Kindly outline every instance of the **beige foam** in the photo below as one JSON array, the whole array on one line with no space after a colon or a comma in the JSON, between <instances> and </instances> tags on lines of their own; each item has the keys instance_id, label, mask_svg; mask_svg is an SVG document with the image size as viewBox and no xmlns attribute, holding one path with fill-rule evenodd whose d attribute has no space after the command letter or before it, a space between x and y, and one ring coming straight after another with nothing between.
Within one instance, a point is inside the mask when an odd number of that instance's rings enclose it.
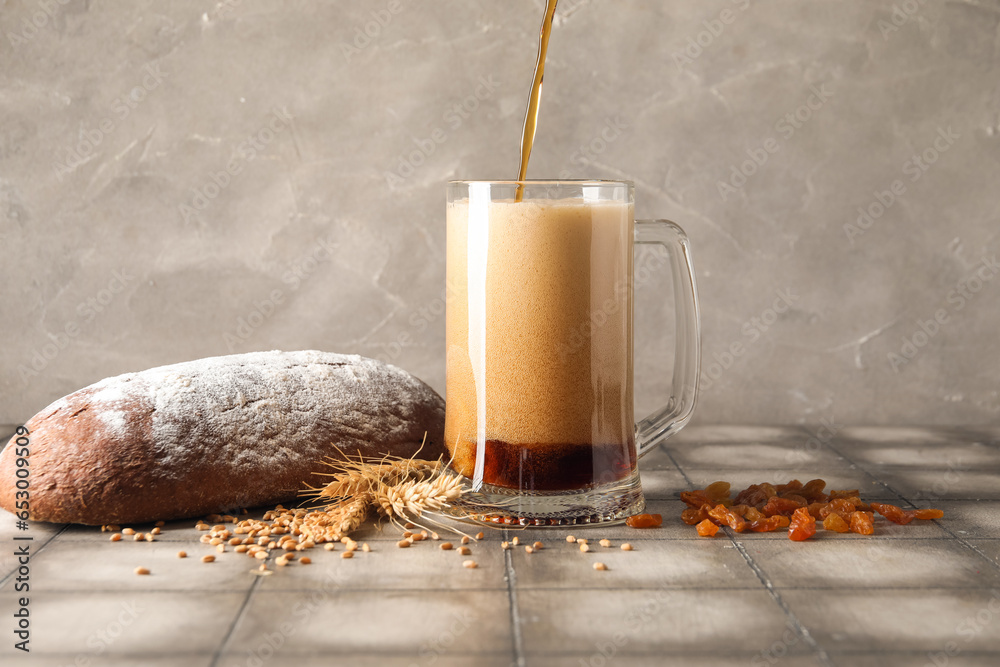
<instances>
[{"instance_id":1,"label":"beige foam","mask_svg":"<svg viewBox=\"0 0 1000 667\"><path fill-rule=\"evenodd\" d=\"M632 205L622 203L542 202L494 202L472 213L473 267L469 270L470 209L467 201L450 204L447 213L447 265L449 292L447 323L448 360L446 440L453 451L456 442L475 445L477 434L477 375L482 376L485 387L485 438L520 444L603 444L629 442L633 432L631 351L632 337L631 293L633 218ZM476 346L484 324L481 315L483 294L485 298L485 355ZM472 353L470 358L470 274L473 280ZM486 235L483 218L488 213L488 250L482 250ZM487 271L477 270L485 257Z\"/></svg>"}]
</instances>

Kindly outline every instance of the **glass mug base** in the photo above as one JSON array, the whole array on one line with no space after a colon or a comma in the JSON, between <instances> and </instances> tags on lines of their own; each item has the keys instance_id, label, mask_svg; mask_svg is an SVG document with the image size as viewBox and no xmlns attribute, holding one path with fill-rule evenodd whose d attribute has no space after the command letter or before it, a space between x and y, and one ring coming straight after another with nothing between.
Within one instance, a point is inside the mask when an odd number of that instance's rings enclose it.
<instances>
[{"instance_id":1,"label":"glass mug base","mask_svg":"<svg viewBox=\"0 0 1000 667\"><path fill-rule=\"evenodd\" d=\"M642 512L646 505L637 471L625 479L603 485L577 490L550 492L532 492L485 484L477 491L471 491L472 482L466 478L463 486L467 489L462 498L443 513L456 518L493 526L517 526L554 527L597 524L606 525L620 523L630 516Z\"/></svg>"}]
</instances>

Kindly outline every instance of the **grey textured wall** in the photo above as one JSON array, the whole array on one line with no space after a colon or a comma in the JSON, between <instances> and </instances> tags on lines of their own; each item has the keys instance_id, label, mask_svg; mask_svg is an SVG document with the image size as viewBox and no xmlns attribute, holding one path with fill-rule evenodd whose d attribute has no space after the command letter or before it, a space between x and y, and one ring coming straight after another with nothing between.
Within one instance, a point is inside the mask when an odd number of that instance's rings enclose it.
<instances>
[{"instance_id":1,"label":"grey textured wall","mask_svg":"<svg viewBox=\"0 0 1000 667\"><path fill-rule=\"evenodd\" d=\"M51 400L108 375L203 356L273 348L316 348L386 357L444 390L444 181L456 178L513 178L542 5L536 1L144 2L28 0L0 2L0 243L3 251L0 368L0 423L22 422ZM639 215L673 218L692 236L701 290L706 371L697 422L997 424L1000 413L1000 284L997 273L1000 165L1000 2L915 0L659 2L563 0L553 35L539 133L529 175L634 179ZM651 408L666 389L671 311L662 303L666 272L644 282L639 291L638 389L641 410Z\"/></svg>"}]
</instances>

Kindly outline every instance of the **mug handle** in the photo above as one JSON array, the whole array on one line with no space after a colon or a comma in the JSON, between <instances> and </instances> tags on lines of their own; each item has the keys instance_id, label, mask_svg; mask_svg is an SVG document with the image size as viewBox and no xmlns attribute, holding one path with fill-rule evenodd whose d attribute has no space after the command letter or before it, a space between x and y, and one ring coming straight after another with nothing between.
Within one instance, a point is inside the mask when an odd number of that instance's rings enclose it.
<instances>
[{"instance_id":1,"label":"mug handle","mask_svg":"<svg viewBox=\"0 0 1000 667\"><path fill-rule=\"evenodd\" d=\"M664 407L636 423L636 436L637 456L641 457L653 450L687 423L695 406L700 374L700 319L696 285L688 237L678 225L666 220L636 220L634 244L659 244L666 249L671 266L676 328L675 358L670 399Z\"/></svg>"}]
</instances>

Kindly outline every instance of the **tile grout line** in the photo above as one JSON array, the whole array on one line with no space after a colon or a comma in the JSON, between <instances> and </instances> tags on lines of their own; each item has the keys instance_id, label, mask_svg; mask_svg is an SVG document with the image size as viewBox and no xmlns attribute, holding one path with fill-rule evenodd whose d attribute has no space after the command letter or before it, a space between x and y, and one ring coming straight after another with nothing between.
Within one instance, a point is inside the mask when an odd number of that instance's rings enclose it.
<instances>
[{"instance_id":1,"label":"tile grout line","mask_svg":"<svg viewBox=\"0 0 1000 667\"><path fill-rule=\"evenodd\" d=\"M223 639L213 656L211 661L208 667L216 667L224 655L227 648L239 624L246 614L249 607L250 600L261 584L264 577L255 575L255 579L248 590L246 595Z\"/></svg>"},{"instance_id":2,"label":"tile grout line","mask_svg":"<svg viewBox=\"0 0 1000 667\"><path fill-rule=\"evenodd\" d=\"M507 581L507 589L509 609L509 614L512 630L512 647L515 660L514 664L518 667L525 667L525 660L521 624L516 587L516 575L510 550L504 550L504 563L505 577ZM509 529L503 528L503 535L504 541L510 541Z\"/></svg>"},{"instance_id":3,"label":"tile grout line","mask_svg":"<svg viewBox=\"0 0 1000 667\"><path fill-rule=\"evenodd\" d=\"M834 667L834 664L825 650L791 610L787 603L774 587L772 583L741 542L736 540L730 528L724 527L725 533L748 566L764 587L766 592L779 607L795 631L814 652L822 665L826 667ZM695 488L693 482L677 462L670 451L664 448L668 457L675 466L691 489Z\"/></svg>"},{"instance_id":4,"label":"tile grout line","mask_svg":"<svg viewBox=\"0 0 1000 667\"><path fill-rule=\"evenodd\" d=\"M836 454L861 470L878 484L901 500L916 508L916 504L911 501L880 478L876 476L866 467L861 465L836 448L829 442L823 444ZM934 523L937 525L953 539L967 549L972 551L983 560L987 562L992 568L1000 570L1000 565L977 547L969 542L964 538L956 534L950 529L934 520Z\"/></svg>"},{"instance_id":5,"label":"tile grout line","mask_svg":"<svg viewBox=\"0 0 1000 667\"><path fill-rule=\"evenodd\" d=\"M61 528L35 550L30 553L30 558L34 558L46 548L50 544L67 530L70 524L63 524ZM11 572L0 579L0 590L2 590L13 576L18 572L18 568L15 566Z\"/></svg>"},{"instance_id":6,"label":"tile grout line","mask_svg":"<svg viewBox=\"0 0 1000 667\"><path fill-rule=\"evenodd\" d=\"M787 603L774 587L770 580L748 552L742 542L736 540L730 528L726 527L725 531L734 546L757 577L769 595L782 610L794 629L815 652L821 664L832 667L834 664L825 650L817 641L791 610Z\"/></svg>"},{"instance_id":7,"label":"tile grout line","mask_svg":"<svg viewBox=\"0 0 1000 667\"><path fill-rule=\"evenodd\" d=\"M689 478L687 474L680 466L669 449L662 445L662 450L688 485L689 487L694 488L693 481ZM640 477L641 479L641 472Z\"/></svg>"},{"instance_id":8,"label":"tile grout line","mask_svg":"<svg viewBox=\"0 0 1000 667\"><path fill-rule=\"evenodd\" d=\"M951 531L943 526L940 527L954 537L955 540L965 547L971 550L988 563L994 568L1000 570L1000 565L977 547L961 537L955 534Z\"/></svg>"}]
</instances>

